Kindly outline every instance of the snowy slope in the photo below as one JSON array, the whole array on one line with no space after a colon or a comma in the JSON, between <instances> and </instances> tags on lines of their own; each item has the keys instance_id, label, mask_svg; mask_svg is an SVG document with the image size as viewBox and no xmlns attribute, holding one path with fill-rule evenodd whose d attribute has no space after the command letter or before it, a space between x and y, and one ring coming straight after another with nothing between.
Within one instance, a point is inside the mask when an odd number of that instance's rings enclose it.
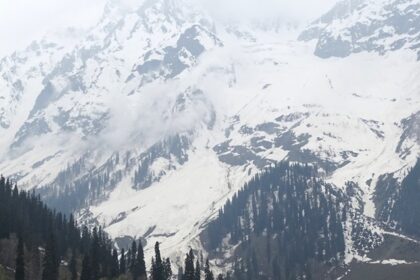
<instances>
[{"instance_id":1,"label":"snowy slope","mask_svg":"<svg viewBox=\"0 0 420 280\"><path fill-rule=\"evenodd\" d=\"M334 57L344 57L353 53L357 53L365 51L376 52L382 54L401 49L411 49L417 51L418 60L420 57L419 46L420 40L420 24L419 20L420 10L420 2L412 0L345 0L340 2L327 14L316 21L301 34L299 38L306 41L315 39L318 41L315 54L323 58Z\"/></svg>"},{"instance_id":2,"label":"snowy slope","mask_svg":"<svg viewBox=\"0 0 420 280\"><path fill-rule=\"evenodd\" d=\"M6 136L0 140L5 153L0 155L0 171L15 177L25 188L35 188L53 206L79 213L81 222L102 224L112 237L145 237L148 242L145 253L150 254L153 242L161 241L163 253L177 259L190 245L200 249L199 235L208 220L216 215L220 207L252 176L272 163L285 159L316 164L323 168L326 180L345 190L347 180L356 184L353 196L354 210L359 210L369 217L375 217L374 197L376 182L382 174L400 172L401 176L412 165L420 154L418 115L420 108L420 72L415 45L416 31L410 28L397 34L408 42L390 52L390 43L372 35L384 23L368 15L379 13L381 18L403 10L401 17L409 23L416 12L417 1L389 1L385 4L373 1L337 12L343 4L309 27L297 41L298 31L249 25L243 26L220 23L189 1L151 0L127 7L110 0L101 20L75 47L68 50L54 47L42 51L43 56L34 60L36 49L28 49L21 56L29 59L15 70L10 58L3 59L1 70L8 79L0 99L0 132ZM345 51L344 55L320 55L323 50L337 50L334 32L345 32L362 17L364 25L373 28L361 33L358 43L369 38L376 49L357 47ZM33 64L39 68L32 84L30 73ZM19 77L26 79L22 87L16 82ZM49 66L39 66L39 62L50 62Z\"/></svg>"},{"instance_id":3,"label":"snowy slope","mask_svg":"<svg viewBox=\"0 0 420 280\"><path fill-rule=\"evenodd\" d=\"M12 55L5 57L0 60L0 72L2 78L0 82L0 133L8 135L2 138L0 143L2 147L7 147L12 139L10 139L19 128L25 120L29 112L32 108L36 97L32 92L39 92L42 88L44 78L52 69L69 47L66 45L62 45L59 41L57 44L55 38L51 41L45 38L39 41L34 41L28 48L23 51L14 52ZM0 149L0 153L5 153L4 149Z\"/></svg>"}]
</instances>

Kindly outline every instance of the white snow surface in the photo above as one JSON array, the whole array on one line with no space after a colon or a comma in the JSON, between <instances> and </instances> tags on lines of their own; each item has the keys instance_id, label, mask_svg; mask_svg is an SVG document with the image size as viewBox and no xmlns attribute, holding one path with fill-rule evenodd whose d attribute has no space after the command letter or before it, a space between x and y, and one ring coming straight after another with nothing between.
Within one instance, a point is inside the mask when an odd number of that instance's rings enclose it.
<instances>
[{"instance_id":1,"label":"white snow surface","mask_svg":"<svg viewBox=\"0 0 420 280\"><path fill-rule=\"evenodd\" d=\"M50 55L44 51L41 61L49 66L35 68L40 62L27 50L28 59L19 62L22 70L14 75L25 81L25 88L18 98L11 84L0 82L0 122L3 116L9 127L0 128L0 171L18 178L20 185L30 189L52 183L59 172L87 153L88 171L99 167L115 152L131 152L128 161L138 164L140 154L167 136L178 134L189 134L188 161L180 165L174 158L158 158L151 167L153 174L166 174L146 189L136 190L133 182L134 168L127 168L105 200L90 205L88 210L112 237L130 236L141 237L151 231L147 238L146 256L151 257L154 242L159 240L164 255L171 256L176 262L190 246L202 250L199 237L203 227L236 191L259 170L253 163L233 166L221 161L214 147L226 141L231 145L250 147L255 135L274 142L275 136L262 130L249 135L240 132L243 126L254 128L265 123L274 122L279 116L298 115L298 120L277 122L281 129L293 132L296 136L309 135L307 142L300 149L309 151L319 159L335 163L339 167L325 179L342 189L346 180L358 183L363 192L364 214L373 218L375 214L373 199L376 181L379 175L409 169L420 154L419 144L409 138L404 144L412 153L403 158L395 151L403 132L401 121L420 110L420 65L416 60L416 54L409 50L401 50L381 56L375 53L358 53L345 58L322 59L313 55L314 44L296 41L298 30L290 30L285 37L282 32L246 26L226 27L193 8L185 8L172 1L146 1L140 10L118 10L110 4L100 23L73 50L60 49ZM168 47L176 48L178 40L185 30L197 24L223 44L217 45L206 32L197 36L205 51L198 57L188 61L186 70L171 78L160 76L142 75L135 69L150 59L162 60ZM43 89L42 80L46 76L57 90L57 96L38 112L29 116L36 99ZM18 138L17 133L24 123L31 124L41 120L49 126L49 132L30 134L18 148L9 148ZM273 146L257 153L261 158L279 161L287 158L290 152L283 146ZM4 58L0 70L13 77L13 66L8 64L11 58ZM60 67L58 56L71 59L71 67ZM180 95L186 98L185 106L179 105ZM69 115L64 124L56 120L65 115ZM80 87L71 83L77 79ZM55 65L59 71L53 71Z\"/></svg>"}]
</instances>

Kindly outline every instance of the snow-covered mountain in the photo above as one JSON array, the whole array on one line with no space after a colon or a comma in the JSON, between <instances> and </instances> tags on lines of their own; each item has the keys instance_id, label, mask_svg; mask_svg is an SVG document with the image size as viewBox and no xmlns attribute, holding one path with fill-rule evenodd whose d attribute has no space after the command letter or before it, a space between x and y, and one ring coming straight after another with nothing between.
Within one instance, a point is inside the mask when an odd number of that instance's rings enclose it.
<instances>
[{"instance_id":1,"label":"snow-covered mountain","mask_svg":"<svg viewBox=\"0 0 420 280\"><path fill-rule=\"evenodd\" d=\"M333 57L344 57L354 53L358 53L364 51L376 52L382 54L401 49L410 49L416 51L420 61L420 24L419 20L420 10L420 2L409 0L382 0L362 1L356 0L354 1L341 1L335 8L315 22L306 30L301 34L299 38L304 41L315 39L319 40L314 54L324 58Z\"/></svg>"},{"instance_id":2,"label":"snow-covered mountain","mask_svg":"<svg viewBox=\"0 0 420 280\"><path fill-rule=\"evenodd\" d=\"M419 4L418 0L344 1L300 33L286 25L220 22L192 2L175 0L147 0L129 8L111 0L107 5L102 20L71 48L44 41L32 44L28 49L1 60L0 103L0 170L18 180L20 185L37 190L50 204L63 210L78 212L81 222L103 225L107 232L122 243L130 237L142 237L148 242L147 251L156 240L162 242L162 250L176 259L191 246L201 249L200 232L230 197L260 170L284 159L319 165L323 170L326 181L345 191L350 180L353 187L351 199L354 211L361 211L368 219L375 218L377 182L382 182L383 174L392 174L400 181L420 155L419 116L420 108L419 25ZM348 260L358 254L347 242ZM371 225L368 229L380 233L380 227Z\"/></svg>"}]
</instances>

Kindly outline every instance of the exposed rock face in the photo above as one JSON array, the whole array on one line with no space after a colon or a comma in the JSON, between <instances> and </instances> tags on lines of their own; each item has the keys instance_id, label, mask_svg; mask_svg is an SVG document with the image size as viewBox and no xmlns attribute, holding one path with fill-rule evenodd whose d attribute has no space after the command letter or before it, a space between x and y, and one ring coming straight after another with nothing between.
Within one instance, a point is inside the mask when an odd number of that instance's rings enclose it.
<instances>
[{"instance_id":1,"label":"exposed rock face","mask_svg":"<svg viewBox=\"0 0 420 280\"><path fill-rule=\"evenodd\" d=\"M411 49L417 52L420 61L420 5L419 1L404 0L370 1L371 0L343 1L338 3L335 8L315 22L302 33L299 38L306 41L311 40L317 40L317 44L315 52L316 55L323 58L336 57L346 57L353 53L358 53L367 51L382 54L401 49Z\"/></svg>"},{"instance_id":2,"label":"exposed rock face","mask_svg":"<svg viewBox=\"0 0 420 280\"><path fill-rule=\"evenodd\" d=\"M354 236L346 236L346 258L361 257L384 239L374 218L384 222L393 220L389 212L398 194L395 190L406 173L415 163L420 151L418 63L410 55L419 51L419 1L344 1L307 28L296 41L284 40L275 29L224 23L213 18L189 1L179 0L143 1L136 10L120 10L117 1L108 3L101 21L74 46L67 48L45 41L32 44L28 49L0 60L0 171L18 180L23 187L35 189L51 205L67 212L77 212L81 223L102 225L109 234L125 245L133 238L143 237L149 245L159 241L174 260L191 246L198 250L202 249L198 236L226 202L255 175L283 160L319 166L319 176L332 192L343 193L353 216L343 226L347 231L369 237L357 244L350 242ZM310 41L317 41L314 57ZM146 253L153 252L148 244ZM338 57L331 60L318 58Z\"/></svg>"}]
</instances>

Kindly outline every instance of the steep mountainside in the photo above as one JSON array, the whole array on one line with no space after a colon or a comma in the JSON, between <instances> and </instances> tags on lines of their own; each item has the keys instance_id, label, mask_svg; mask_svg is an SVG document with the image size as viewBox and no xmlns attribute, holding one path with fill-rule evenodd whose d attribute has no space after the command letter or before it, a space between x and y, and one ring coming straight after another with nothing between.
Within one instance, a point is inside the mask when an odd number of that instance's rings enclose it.
<instances>
[{"instance_id":1,"label":"steep mountainside","mask_svg":"<svg viewBox=\"0 0 420 280\"><path fill-rule=\"evenodd\" d=\"M312 24L307 30L300 35L300 40L308 40L317 39L318 41L315 54L323 58L334 57L344 57L354 53L358 53L364 51L376 52L382 54L391 51L402 49L411 49L417 52L417 59L420 60L420 2L411 0L352 0L341 2L331 11Z\"/></svg>"},{"instance_id":2,"label":"steep mountainside","mask_svg":"<svg viewBox=\"0 0 420 280\"><path fill-rule=\"evenodd\" d=\"M45 76L48 74L66 51L66 47L54 42L44 39L40 41L34 41L28 48L23 51L13 53L11 56L5 57L0 60L0 72L1 76L0 85L0 131L3 135L6 134L6 137L2 137L0 144L2 145L1 154L5 152L4 150L13 135L23 123L32 107L37 94L33 94L33 92L38 93L42 89Z\"/></svg>"},{"instance_id":3,"label":"steep mountainside","mask_svg":"<svg viewBox=\"0 0 420 280\"><path fill-rule=\"evenodd\" d=\"M292 166L286 163L281 163L254 178L236 195L225 206L216 220L212 221L204 232L202 237L210 252L222 247L221 252L216 250L216 254L223 262L235 262L235 274L245 274L236 279L285 279L312 278L315 270L321 270L324 265L343 262L345 253L345 237L346 233L343 229L343 224L351 215L344 199L345 194L337 191L327 184L316 178L317 174L313 168L296 165ZM227 250L232 255L228 257L220 253Z\"/></svg>"},{"instance_id":4,"label":"steep mountainside","mask_svg":"<svg viewBox=\"0 0 420 280\"><path fill-rule=\"evenodd\" d=\"M352 202L355 184L347 183L344 192L320 179L316 168L282 162L257 175L246 184L243 189L233 196L219 212L218 217L204 225L200 238L205 250L216 265L232 271L231 279L367 279L414 279L420 272L420 260L418 234L417 201L420 184L418 177L419 162L405 177L401 187L394 185L397 198L388 211L400 230L416 238L410 238L389 229L393 224L388 222L382 224L362 214L361 209L355 208Z\"/></svg>"},{"instance_id":5,"label":"steep mountainside","mask_svg":"<svg viewBox=\"0 0 420 280\"><path fill-rule=\"evenodd\" d=\"M145 255L151 255L155 241L162 242L162 251L180 265L179 257L191 247L207 252L200 237L206 226L233 195L258 173L285 159L319 166L318 175L328 190L344 196L350 211L361 219L348 219L342 226L345 232L362 219L363 231L385 241L384 227L394 230L401 227L378 223L389 221L389 211L393 206L396 188L420 155L419 119L420 109L420 68L418 62L418 0L343 1L301 33L300 40L288 40L299 35L297 30L288 30L282 25L220 22L190 0L145 0L128 9L111 0L106 5L102 19L72 48L42 42L1 61L0 68L3 79L0 84L0 122L1 141L0 170L26 188L35 190L51 205L63 211L76 213L81 224L100 225L122 245L135 237L147 240ZM357 250L354 242L347 242L343 259L348 265L354 259L366 261L365 252ZM392 218L397 224L403 221Z\"/></svg>"}]
</instances>

